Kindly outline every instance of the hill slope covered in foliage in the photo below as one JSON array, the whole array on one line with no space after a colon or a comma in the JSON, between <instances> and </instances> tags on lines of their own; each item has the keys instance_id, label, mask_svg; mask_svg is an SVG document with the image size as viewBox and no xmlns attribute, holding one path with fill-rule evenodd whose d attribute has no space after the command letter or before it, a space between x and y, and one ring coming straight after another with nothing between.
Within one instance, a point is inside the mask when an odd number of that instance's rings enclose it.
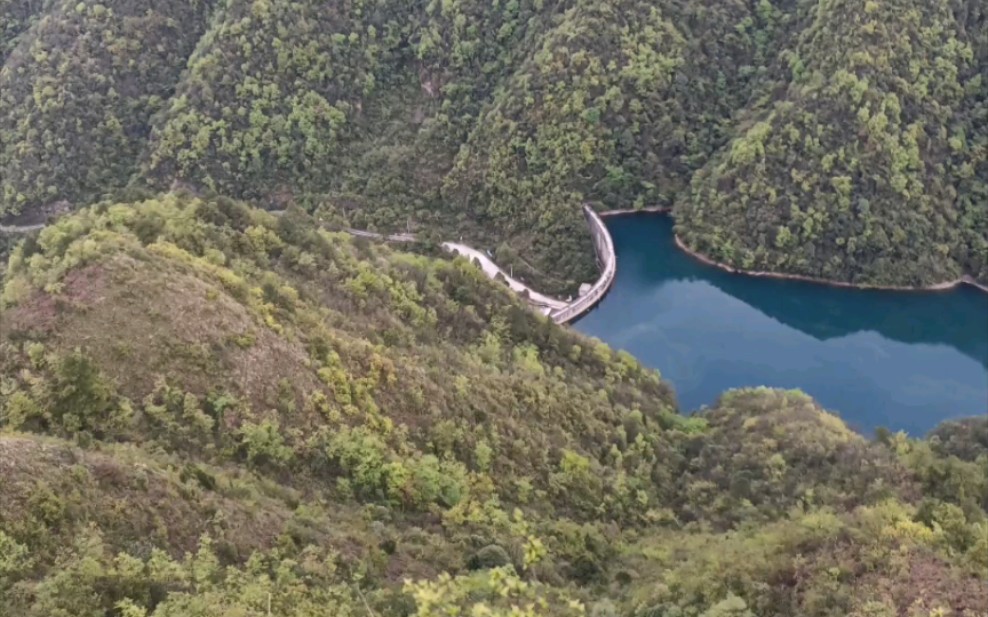
<instances>
[{"instance_id":1,"label":"hill slope covered in foliage","mask_svg":"<svg viewBox=\"0 0 988 617\"><path fill-rule=\"evenodd\" d=\"M4 277L0 312L0 616L90 617L492 615L630 617L984 615L988 561L988 427L983 419L943 425L927 441L886 434L867 441L799 392L754 389L729 392L697 416L680 415L673 392L655 371L531 312L468 262L403 253L321 229L297 208L279 218L233 201L170 195L133 204L104 202L61 219L17 247Z\"/></svg>"},{"instance_id":2,"label":"hill slope covered in foliage","mask_svg":"<svg viewBox=\"0 0 988 617\"><path fill-rule=\"evenodd\" d=\"M936 283L966 274L988 281L988 106L988 27L985 4L977 0L762 0L754 2L711 0L625 0L371 1L255 0L160 2L141 0L14 0L0 4L0 51L0 213L35 211L63 200L78 205L129 186L182 187L246 198L265 206L291 203L335 213L356 227L415 228L461 234L499 250L499 259L547 288L570 291L593 274L590 243L579 209L584 200L609 208L674 206L678 232L689 246L733 266L868 283L907 285Z\"/></svg>"}]
</instances>

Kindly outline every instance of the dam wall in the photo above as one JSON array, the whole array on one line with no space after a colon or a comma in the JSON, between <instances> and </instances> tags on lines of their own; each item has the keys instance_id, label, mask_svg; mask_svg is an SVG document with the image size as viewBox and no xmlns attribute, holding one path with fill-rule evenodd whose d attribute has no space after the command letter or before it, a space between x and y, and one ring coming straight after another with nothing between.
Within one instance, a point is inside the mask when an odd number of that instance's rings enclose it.
<instances>
[{"instance_id":1,"label":"dam wall","mask_svg":"<svg viewBox=\"0 0 988 617\"><path fill-rule=\"evenodd\" d=\"M617 270L617 259L612 238L601 216L588 205L584 205L583 210L590 230L600 276L587 292L562 309L553 312L549 315L557 324L570 323L590 310L600 302L610 289L614 282Z\"/></svg>"}]
</instances>

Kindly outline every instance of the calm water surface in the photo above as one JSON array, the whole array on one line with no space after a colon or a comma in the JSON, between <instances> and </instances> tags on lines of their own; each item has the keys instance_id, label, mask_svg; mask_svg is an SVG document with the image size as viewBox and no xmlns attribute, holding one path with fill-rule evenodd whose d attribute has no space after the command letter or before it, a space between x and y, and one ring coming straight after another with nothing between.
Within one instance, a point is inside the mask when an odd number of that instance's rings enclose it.
<instances>
[{"instance_id":1,"label":"calm water surface","mask_svg":"<svg viewBox=\"0 0 988 617\"><path fill-rule=\"evenodd\" d=\"M851 290L800 282L763 279L732 274L696 262L674 246L671 218L652 214L608 219L608 225L615 242L619 265L615 286L599 307L575 324L576 329L635 355L642 363L656 368L675 386L682 408L691 410L714 402L718 394L729 388L760 385L801 389L841 416L851 427L868 434L878 425L920 436L944 419L988 413L988 295L968 287L941 293L909 293Z\"/></svg>"}]
</instances>

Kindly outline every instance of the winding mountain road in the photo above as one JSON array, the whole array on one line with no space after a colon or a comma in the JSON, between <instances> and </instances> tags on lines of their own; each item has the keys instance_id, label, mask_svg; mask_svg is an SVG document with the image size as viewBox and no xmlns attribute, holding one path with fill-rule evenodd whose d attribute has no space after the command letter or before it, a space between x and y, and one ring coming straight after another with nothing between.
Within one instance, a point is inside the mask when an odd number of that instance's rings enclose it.
<instances>
[{"instance_id":1,"label":"winding mountain road","mask_svg":"<svg viewBox=\"0 0 988 617\"><path fill-rule=\"evenodd\" d=\"M461 243L443 242L441 247L450 252L460 255L477 264L488 277L495 279L500 275L512 290L541 312L557 323L569 323L593 308L603 297L611 287L616 273L616 256L609 232L598 214L585 204L583 210L588 222L601 275L586 293L570 302L542 294L505 272L484 253ZM417 238L411 233L386 234L354 229L344 229L353 236L391 242L414 242ZM0 225L0 234L23 234L42 229L46 224L34 224L20 226ZM283 215L283 211L267 211L274 216Z\"/></svg>"},{"instance_id":2,"label":"winding mountain road","mask_svg":"<svg viewBox=\"0 0 988 617\"><path fill-rule=\"evenodd\" d=\"M563 324L572 322L593 308L606 294L612 285L616 275L616 254L611 237L600 215L586 204L583 209L591 234L598 265L601 271L599 278L584 294L569 302L543 294L514 278L497 265L483 252L461 243L443 241L442 246L445 250L462 256L479 266L488 277L494 279L501 275L513 291L521 296L532 306L557 323ZM345 229L349 233L356 236L394 242L415 242L415 236L409 233L388 235L353 229Z\"/></svg>"},{"instance_id":3,"label":"winding mountain road","mask_svg":"<svg viewBox=\"0 0 988 617\"><path fill-rule=\"evenodd\" d=\"M9 234L22 234L41 229L46 225L43 224L35 224L31 225L17 226L4 225L0 225L0 233Z\"/></svg>"},{"instance_id":4,"label":"winding mountain road","mask_svg":"<svg viewBox=\"0 0 988 617\"><path fill-rule=\"evenodd\" d=\"M517 293L524 296L527 292L527 298L530 303L556 310L561 310L568 306L567 302L540 293L514 278L504 271L482 252L461 243L445 242L441 244L446 250L466 257L470 260L479 262L481 268L487 276L493 279L499 274L504 278L510 288Z\"/></svg>"}]
</instances>

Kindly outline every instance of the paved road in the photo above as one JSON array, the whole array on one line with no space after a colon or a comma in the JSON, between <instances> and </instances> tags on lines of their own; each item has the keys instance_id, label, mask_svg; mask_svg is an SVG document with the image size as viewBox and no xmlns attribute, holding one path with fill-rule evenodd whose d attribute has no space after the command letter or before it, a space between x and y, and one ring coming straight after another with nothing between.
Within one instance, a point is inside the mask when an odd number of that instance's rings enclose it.
<instances>
[{"instance_id":1,"label":"paved road","mask_svg":"<svg viewBox=\"0 0 988 617\"><path fill-rule=\"evenodd\" d=\"M0 233L17 234L27 233L31 231L39 230L45 226L45 224L33 224L35 225L17 226L8 226L0 225Z\"/></svg>"},{"instance_id":2,"label":"paved road","mask_svg":"<svg viewBox=\"0 0 988 617\"><path fill-rule=\"evenodd\" d=\"M387 235L374 232L347 228L345 231L350 234L355 236L375 239L396 242L414 242L417 238L412 234L406 233Z\"/></svg>"},{"instance_id":3,"label":"paved road","mask_svg":"<svg viewBox=\"0 0 988 617\"><path fill-rule=\"evenodd\" d=\"M591 225L597 224L607 236L607 254L603 259L609 265L604 274L587 294L570 303L538 292L511 276L499 267L484 253L461 243L447 242L442 243L443 248L479 263L484 273L493 279L500 273L513 291L519 294L526 293L528 302L559 323L565 323L580 315L599 300L613 279L613 248L609 242L609 237L598 216L585 206L585 210L591 218ZM413 242L417 239L413 234L405 233L388 235L356 229L345 229L350 235L394 242ZM0 226L0 233L17 234L41 229L45 224L23 226ZM282 215L284 211L269 211L274 216Z\"/></svg>"},{"instance_id":4,"label":"paved road","mask_svg":"<svg viewBox=\"0 0 988 617\"><path fill-rule=\"evenodd\" d=\"M466 245L452 242L445 242L441 245L446 250L466 257L471 260L477 260L485 274L493 279L498 273L502 275L512 290L520 294L527 290L529 302L543 308L546 315L561 310L568 306L567 302L540 293L518 280L512 277L498 266L484 253ZM412 242L417 239L413 234L407 233L388 235L362 230L347 228L347 232L355 236L394 242Z\"/></svg>"},{"instance_id":5,"label":"paved road","mask_svg":"<svg viewBox=\"0 0 988 617\"><path fill-rule=\"evenodd\" d=\"M539 293L511 276L505 272L483 253L466 245L450 242L445 242L441 245L447 250L464 256L471 260L476 259L480 263L482 270L492 279L498 274L502 275L512 290L519 294L527 290L529 302L556 310L561 310L567 306L567 302Z\"/></svg>"}]
</instances>

